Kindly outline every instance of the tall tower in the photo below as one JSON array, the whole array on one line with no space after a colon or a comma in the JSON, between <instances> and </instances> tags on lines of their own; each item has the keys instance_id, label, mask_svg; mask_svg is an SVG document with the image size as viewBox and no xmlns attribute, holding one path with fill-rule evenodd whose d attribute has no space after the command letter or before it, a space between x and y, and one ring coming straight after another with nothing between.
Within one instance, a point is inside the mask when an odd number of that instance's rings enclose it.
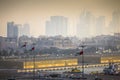
<instances>
[{"instance_id":1,"label":"tall tower","mask_svg":"<svg viewBox=\"0 0 120 80\"><path fill-rule=\"evenodd\" d=\"M77 37L82 38L89 37L93 35L94 34L93 30L94 32L93 28L94 30L94 23L95 25L94 21L95 23L94 16L88 11L83 10L80 16L79 22L76 29L78 30L76 30L77 36Z\"/></svg>"},{"instance_id":2,"label":"tall tower","mask_svg":"<svg viewBox=\"0 0 120 80\"><path fill-rule=\"evenodd\" d=\"M19 28L19 36L24 36L22 35L27 36L29 37L30 35L30 28L29 24L25 23L27 24L23 24L25 25L18 24Z\"/></svg>"},{"instance_id":3,"label":"tall tower","mask_svg":"<svg viewBox=\"0 0 120 80\"><path fill-rule=\"evenodd\" d=\"M120 31L120 10L115 10L112 15L112 28L114 31L112 32L116 33L119 33Z\"/></svg>"},{"instance_id":4,"label":"tall tower","mask_svg":"<svg viewBox=\"0 0 120 80\"><path fill-rule=\"evenodd\" d=\"M8 22L7 25L7 37L12 38L18 38L18 26L13 23L15 22Z\"/></svg>"},{"instance_id":5,"label":"tall tower","mask_svg":"<svg viewBox=\"0 0 120 80\"><path fill-rule=\"evenodd\" d=\"M101 16L97 18L96 21L96 34L99 35L104 34L106 29L105 28L105 16Z\"/></svg>"},{"instance_id":6,"label":"tall tower","mask_svg":"<svg viewBox=\"0 0 120 80\"><path fill-rule=\"evenodd\" d=\"M14 33L14 22L7 22L7 37L13 37Z\"/></svg>"},{"instance_id":7,"label":"tall tower","mask_svg":"<svg viewBox=\"0 0 120 80\"><path fill-rule=\"evenodd\" d=\"M13 37L18 38L19 34L18 27L18 25L14 25L14 29L13 30L14 32Z\"/></svg>"},{"instance_id":8,"label":"tall tower","mask_svg":"<svg viewBox=\"0 0 120 80\"><path fill-rule=\"evenodd\" d=\"M28 36L29 38L30 34L30 28L29 23L28 25L27 23L23 25L23 35Z\"/></svg>"},{"instance_id":9,"label":"tall tower","mask_svg":"<svg viewBox=\"0 0 120 80\"><path fill-rule=\"evenodd\" d=\"M50 36L54 36L58 35L67 36L68 20L66 17L60 16L51 16L50 21L47 21L46 24L46 35Z\"/></svg>"}]
</instances>

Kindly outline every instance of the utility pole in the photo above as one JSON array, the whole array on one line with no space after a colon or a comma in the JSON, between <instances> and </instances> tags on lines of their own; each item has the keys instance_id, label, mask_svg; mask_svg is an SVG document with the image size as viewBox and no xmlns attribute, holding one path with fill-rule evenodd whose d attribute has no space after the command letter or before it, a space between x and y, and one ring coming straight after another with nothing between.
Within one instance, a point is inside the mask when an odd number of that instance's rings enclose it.
<instances>
[{"instance_id":1,"label":"utility pole","mask_svg":"<svg viewBox=\"0 0 120 80\"><path fill-rule=\"evenodd\" d=\"M33 56L33 80L35 80L35 54L33 53L35 49L34 45L36 44L33 44L33 47L29 50L32 52Z\"/></svg>"},{"instance_id":2,"label":"utility pole","mask_svg":"<svg viewBox=\"0 0 120 80\"><path fill-rule=\"evenodd\" d=\"M84 53L83 48L86 47L82 45L82 47L81 45L83 53L82 56L82 76L84 79Z\"/></svg>"},{"instance_id":3,"label":"utility pole","mask_svg":"<svg viewBox=\"0 0 120 80\"><path fill-rule=\"evenodd\" d=\"M24 57L25 61L24 66L25 70L25 74L27 72L26 65L26 45L25 48L24 54L25 56Z\"/></svg>"},{"instance_id":4,"label":"utility pole","mask_svg":"<svg viewBox=\"0 0 120 80\"><path fill-rule=\"evenodd\" d=\"M22 45L22 48L24 48L24 66L25 74L27 72L26 65L26 56L27 48L26 50L27 42L24 42L24 45Z\"/></svg>"},{"instance_id":5,"label":"utility pole","mask_svg":"<svg viewBox=\"0 0 120 80\"><path fill-rule=\"evenodd\" d=\"M33 80L35 80L35 53L33 56Z\"/></svg>"},{"instance_id":6,"label":"utility pole","mask_svg":"<svg viewBox=\"0 0 120 80\"><path fill-rule=\"evenodd\" d=\"M84 48L87 46L84 45L79 46L82 48L82 52L79 53L82 55L82 79L86 79L84 76Z\"/></svg>"}]
</instances>

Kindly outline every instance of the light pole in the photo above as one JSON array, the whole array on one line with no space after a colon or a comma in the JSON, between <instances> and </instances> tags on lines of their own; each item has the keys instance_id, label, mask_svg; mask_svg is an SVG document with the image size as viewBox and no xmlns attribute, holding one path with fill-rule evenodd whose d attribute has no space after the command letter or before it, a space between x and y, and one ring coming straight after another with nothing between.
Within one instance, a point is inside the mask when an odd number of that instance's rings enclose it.
<instances>
[{"instance_id":1,"label":"light pole","mask_svg":"<svg viewBox=\"0 0 120 80\"><path fill-rule=\"evenodd\" d=\"M27 72L26 67L26 53L25 55L26 51L26 46L24 52L25 56L24 57L25 61L24 66L25 70L25 74Z\"/></svg>"},{"instance_id":2,"label":"light pole","mask_svg":"<svg viewBox=\"0 0 120 80\"><path fill-rule=\"evenodd\" d=\"M33 80L35 80L35 54L33 52L35 48L34 46L29 50L32 51L33 57Z\"/></svg>"},{"instance_id":3,"label":"light pole","mask_svg":"<svg viewBox=\"0 0 120 80\"><path fill-rule=\"evenodd\" d=\"M87 46L84 45L80 46L82 48L82 52L81 50L80 55L82 55L82 78L84 79L85 78L84 75L84 47L85 47Z\"/></svg>"},{"instance_id":4,"label":"light pole","mask_svg":"<svg viewBox=\"0 0 120 80\"><path fill-rule=\"evenodd\" d=\"M35 80L35 53L33 56L33 80Z\"/></svg>"},{"instance_id":5,"label":"light pole","mask_svg":"<svg viewBox=\"0 0 120 80\"><path fill-rule=\"evenodd\" d=\"M27 42L24 42L24 45L21 46L24 48L24 56L25 54L24 58L25 59L24 64L25 74L27 72L26 67L26 56L25 52L26 54L27 48L26 50Z\"/></svg>"}]
</instances>

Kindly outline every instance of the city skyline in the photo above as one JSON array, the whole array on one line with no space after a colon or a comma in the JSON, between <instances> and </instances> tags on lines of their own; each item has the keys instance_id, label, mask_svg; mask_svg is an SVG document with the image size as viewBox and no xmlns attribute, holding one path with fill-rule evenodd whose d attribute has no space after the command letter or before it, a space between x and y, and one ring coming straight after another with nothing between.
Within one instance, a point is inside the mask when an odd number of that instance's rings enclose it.
<instances>
[{"instance_id":1,"label":"city skyline","mask_svg":"<svg viewBox=\"0 0 120 80\"><path fill-rule=\"evenodd\" d=\"M37 1L31 0L17 0L19 1L11 0L0 0L0 32L0 36L6 36L7 34L7 29L6 23L10 21L14 21L17 24L29 23L31 27L31 31L30 32L32 36L36 36L45 35L45 22L48 21L51 16L63 16L68 17L69 21L69 27L68 34L71 35L76 35L76 28L75 28L79 21L79 18L81 13L84 9L91 12L95 17L104 16L105 16L106 22L106 26L107 24L108 26L112 19L112 12L113 14L114 10L119 9L120 5L119 6L120 1L118 0L90 0L92 1L86 0L70 0L72 1L64 0L35 0Z\"/></svg>"},{"instance_id":2,"label":"city skyline","mask_svg":"<svg viewBox=\"0 0 120 80\"><path fill-rule=\"evenodd\" d=\"M16 38L14 37L18 38L22 36L26 36L30 37L30 27L28 23L26 23L22 25L23 24L18 24L14 23L14 21L10 22L7 22L7 37L10 38Z\"/></svg>"}]
</instances>

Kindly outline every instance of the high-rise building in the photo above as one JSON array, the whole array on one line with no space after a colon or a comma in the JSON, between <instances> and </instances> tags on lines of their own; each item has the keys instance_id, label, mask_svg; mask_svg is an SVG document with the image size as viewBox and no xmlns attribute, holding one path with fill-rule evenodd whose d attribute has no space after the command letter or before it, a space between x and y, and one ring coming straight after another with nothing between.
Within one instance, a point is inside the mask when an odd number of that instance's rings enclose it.
<instances>
[{"instance_id":1,"label":"high-rise building","mask_svg":"<svg viewBox=\"0 0 120 80\"><path fill-rule=\"evenodd\" d=\"M17 36L17 38L24 35L24 36L28 36L29 38L30 34L30 28L29 24L24 24L23 26L20 24L14 24L14 22L8 22L7 25L7 37L14 38L16 38Z\"/></svg>"},{"instance_id":2,"label":"high-rise building","mask_svg":"<svg viewBox=\"0 0 120 80\"><path fill-rule=\"evenodd\" d=\"M79 22L76 29L78 30L76 30L77 36L77 37L82 38L89 37L93 35L94 34L93 30L94 31L93 29L96 29L94 27L95 23L95 19L93 15L88 11L85 11L85 10L81 13L80 17Z\"/></svg>"},{"instance_id":3,"label":"high-rise building","mask_svg":"<svg viewBox=\"0 0 120 80\"><path fill-rule=\"evenodd\" d=\"M119 33L120 31L120 10L115 10L112 15L112 28L114 33Z\"/></svg>"},{"instance_id":4,"label":"high-rise building","mask_svg":"<svg viewBox=\"0 0 120 80\"><path fill-rule=\"evenodd\" d=\"M14 27L13 31L14 29L13 33L14 32L13 36L15 37L19 37L18 25L16 24L15 23Z\"/></svg>"},{"instance_id":5,"label":"high-rise building","mask_svg":"<svg viewBox=\"0 0 120 80\"><path fill-rule=\"evenodd\" d=\"M19 37L23 35L22 29L23 31L22 26L21 24L17 24L19 33Z\"/></svg>"},{"instance_id":6,"label":"high-rise building","mask_svg":"<svg viewBox=\"0 0 120 80\"><path fill-rule=\"evenodd\" d=\"M106 30L105 27L105 16L101 16L97 18L96 21L96 35L106 34L104 33L108 31L104 31Z\"/></svg>"},{"instance_id":7,"label":"high-rise building","mask_svg":"<svg viewBox=\"0 0 120 80\"><path fill-rule=\"evenodd\" d=\"M54 36L58 35L67 36L68 20L66 17L60 16L51 16L50 21L47 21L46 24L46 35L49 36Z\"/></svg>"},{"instance_id":8,"label":"high-rise building","mask_svg":"<svg viewBox=\"0 0 120 80\"><path fill-rule=\"evenodd\" d=\"M13 38L18 37L18 26L13 23L15 22L8 22L7 25L7 37Z\"/></svg>"},{"instance_id":9,"label":"high-rise building","mask_svg":"<svg viewBox=\"0 0 120 80\"><path fill-rule=\"evenodd\" d=\"M19 37L25 35L23 36L28 36L29 38L30 34L30 28L29 24L24 24L23 26L20 24L18 24L19 30Z\"/></svg>"},{"instance_id":10,"label":"high-rise building","mask_svg":"<svg viewBox=\"0 0 120 80\"><path fill-rule=\"evenodd\" d=\"M28 36L29 38L30 34L30 28L29 23L28 25L27 23L23 25L23 35Z\"/></svg>"},{"instance_id":11,"label":"high-rise building","mask_svg":"<svg viewBox=\"0 0 120 80\"><path fill-rule=\"evenodd\" d=\"M13 27L14 29L14 22L8 22L7 25L7 37L13 37L14 32L12 31L14 31Z\"/></svg>"}]
</instances>

